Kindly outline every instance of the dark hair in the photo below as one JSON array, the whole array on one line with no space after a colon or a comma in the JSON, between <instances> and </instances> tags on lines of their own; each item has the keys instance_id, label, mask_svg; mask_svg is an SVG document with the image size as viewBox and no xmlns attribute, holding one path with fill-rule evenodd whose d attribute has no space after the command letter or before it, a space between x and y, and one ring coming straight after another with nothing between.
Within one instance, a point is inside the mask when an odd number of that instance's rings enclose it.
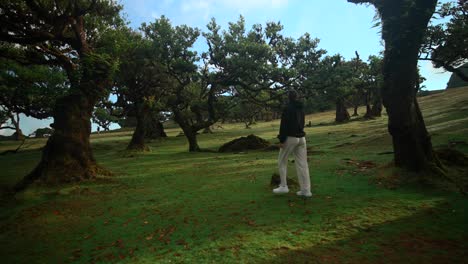
<instances>
[{"instance_id":1,"label":"dark hair","mask_svg":"<svg viewBox=\"0 0 468 264\"><path fill-rule=\"evenodd\" d=\"M290 102L294 102L298 100L298 93L296 91L292 90L288 92L288 97Z\"/></svg>"}]
</instances>

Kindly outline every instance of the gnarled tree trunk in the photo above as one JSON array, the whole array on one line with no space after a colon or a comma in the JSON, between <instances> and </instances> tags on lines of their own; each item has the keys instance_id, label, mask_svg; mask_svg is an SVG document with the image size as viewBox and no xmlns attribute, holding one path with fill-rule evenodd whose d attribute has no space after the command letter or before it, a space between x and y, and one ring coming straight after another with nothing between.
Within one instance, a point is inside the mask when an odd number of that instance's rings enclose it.
<instances>
[{"instance_id":1,"label":"gnarled tree trunk","mask_svg":"<svg viewBox=\"0 0 468 264\"><path fill-rule=\"evenodd\" d=\"M371 109L370 102L371 92L368 91L366 92L364 98L365 96L366 113L364 115L365 118L370 118L372 117L371 113Z\"/></svg>"},{"instance_id":2,"label":"gnarled tree trunk","mask_svg":"<svg viewBox=\"0 0 468 264\"><path fill-rule=\"evenodd\" d=\"M198 144L197 137L197 132L194 131L190 129L188 130L184 130L183 128L186 137L189 143L189 152L200 152L201 150Z\"/></svg>"},{"instance_id":3,"label":"gnarled tree trunk","mask_svg":"<svg viewBox=\"0 0 468 264\"><path fill-rule=\"evenodd\" d=\"M145 130L146 128L145 137L147 139L157 139L165 137L167 137L167 134L165 133L163 125L160 120L160 116L158 111L157 111L152 110L150 115L149 118L148 122L146 123Z\"/></svg>"},{"instance_id":4,"label":"gnarled tree trunk","mask_svg":"<svg viewBox=\"0 0 468 264\"><path fill-rule=\"evenodd\" d=\"M34 181L39 179L45 182L54 184L59 183L74 182L86 179L91 179L98 175L107 175L111 173L97 165L90 145L91 119L93 109L99 98L103 96L110 85L109 77L111 72L111 64L105 59L88 52L81 53L82 68L81 80L71 79L73 92L57 100L55 105L53 115L54 123L50 126L54 128L54 132L47 142L45 147L43 148L42 157L39 163L32 172L23 178L14 188L17 191L21 191L28 185ZM78 76L77 71L72 76Z\"/></svg>"},{"instance_id":5,"label":"gnarled tree trunk","mask_svg":"<svg viewBox=\"0 0 468 264\"><path fill-rule=\"evenodd\" d=\"M336 100L336 116L335 121L338 122L343 122L348 121L350 120L350 116L345 105L344 99L342 98L340 98Z\"/></svg>"},{"instance_id":6,"label":"gnarled tree trunk","mask_svg":"<svg viewBox=\"0 0 468 264\"><path fill-rule=\"evenodd\" d=\"M370 118L372 117L371 112L371 107L367 102L366 107L366 112L364 116L366 118Z\"/></svg>"},{"instance_id":7,"label":"gnarled tree trunk","mask_svg":"<svg viewBox=\"0 0 468 264\"><path fill-rule=\"evenodd\" d=\"M431 140L416 99L417 69L418 54L428 22L434 12L437 0L417 0L413 1L401 0L374 1L382 19L382 34L386 46L383 65L384 84L382 92L383 102L389 117L388 129L393 139L395 165L414 171L420 171L432 164L440 165L433 151Z\"/></svg>"},{"instance_id":8,"label":"gnarled tree trunk","mask_svg":"<svg viewBox=\"0 0 468 264\"><path fill-rule=\"evenodd\" d=\"M180 126L184 133L184 134L188 141L189 145L189 152L200 152L201 150L198 144L197 137L197 130L193 128L191 124L186 120L182 117L182 113L175 109L173 111L174 115L174 119L176 123Z\"/></svg>"},{"instance_id":9,"label":"gnarled tree trunk","mask_svg":"<svg viewBox=\"0 0 468 264\"><path fill-rule=\"evenodd\" d=\"M64 97L58 100L55 107L53 128L54 132L47 142L45 147L43 148L41 160L34 170L29 174L15 186L15 191L21 191L29 184L35 180L40 179L47 183L55 184L59 183L79 181L85 179L90 179L99 174L108 173L98 166L94 158L90 144L89 136L91 131L91 120L92 110L96 101L77 94L73 94Z\"/></svg>"},{"instance_id":10,"label":"gnarled tree trunk","mask_svg":"<svg viewBox=\"0 0 468 264\"><path fill-rule=\"evenodd\" d=\"M379 117L381 116L382 108L382 99L379 91L375 98L374 98L372 106L370 110L370 116L373 117Z\"/></svg>"},{"instance_id":11,"label":"gnarled tree trunk","mask_svg":"<svg viewBox=\"0 0 468 264\"><path fill-rule=\"evenodd\" d=\"M149 121L150 117L150 113L148 105L144 102L140 102L135 104L137 124L129 144L127 147L127 150L145 151L149 150L149 149L145 142L146 126Z\"/></svg>"}]
</instances>

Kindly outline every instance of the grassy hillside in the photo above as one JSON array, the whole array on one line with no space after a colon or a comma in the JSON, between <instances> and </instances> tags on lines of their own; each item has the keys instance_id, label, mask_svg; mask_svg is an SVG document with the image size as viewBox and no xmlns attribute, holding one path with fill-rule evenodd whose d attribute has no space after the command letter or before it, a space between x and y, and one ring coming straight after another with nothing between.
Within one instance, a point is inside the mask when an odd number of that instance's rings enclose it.
<instances>
[{"instance_id":1,"label":"grassy hillside","mask_svg":"<svg viewBox=\"0 0 468 264\"><path fill-rule=\"evenodd\" d=\"M333 125L333 111L307 116L314 126L306 129L309 148L309 162L314 196L306 201L295 196L295 192L282 196L274 196L269 185L271 174L276 172L277 152L252 151L247 153L187 153L188 145L184 137L175 137L181 130L174 128L167 130L169 138L151 143L152 152L130 156L123 151L132 136L129 131L93 135L92 140L96 157L100 163L114 172L114 176L86 183L54 187L32 186L13 201L3 201L0 216L0 251L3 263L272 263L463 263L468 251L468 199L455 192L413 186L387 188L379 180L382 174L397 173L386 166L392 158L391 140L386 131L387 117L365 121L357 119L345 124ZM468 89L455 89L420 98L422 110L435 147L451 146L468 154ZM33 168L40 156L39 148L44 145L45 139L27 140L27 148L17 154L0 156L0 185L10 186ZM279 121L255 124L252 129L244 129L242 124L230 124L214 130L214 134L199 135L201 148L216 150L226 141L253 133L274 143L279 126ZM0 151L16 148L17 142L0 142ZM290 177L295 178L294 164L290 162Z\"/></svg>"}]
</instances>

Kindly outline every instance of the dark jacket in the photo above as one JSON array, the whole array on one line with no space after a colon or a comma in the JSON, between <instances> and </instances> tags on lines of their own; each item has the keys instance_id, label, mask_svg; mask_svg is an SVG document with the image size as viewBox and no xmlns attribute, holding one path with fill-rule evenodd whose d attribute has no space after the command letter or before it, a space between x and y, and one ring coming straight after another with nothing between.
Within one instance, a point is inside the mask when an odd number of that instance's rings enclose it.
<instances>
[{"instance_id":1,"label":"dark jacket","mask_svg":"<svg viewBox=\"0 0 468 264\"><path fill-rule=\"evenodd\" d=\"M305 116L303 104L300 102L290 102L287 106L282 113L281 120L280 129L278 137L280 143L284 143L288 136L293 137L305 137L304 127L305 121Z\"/></svg>"}]
</instances>

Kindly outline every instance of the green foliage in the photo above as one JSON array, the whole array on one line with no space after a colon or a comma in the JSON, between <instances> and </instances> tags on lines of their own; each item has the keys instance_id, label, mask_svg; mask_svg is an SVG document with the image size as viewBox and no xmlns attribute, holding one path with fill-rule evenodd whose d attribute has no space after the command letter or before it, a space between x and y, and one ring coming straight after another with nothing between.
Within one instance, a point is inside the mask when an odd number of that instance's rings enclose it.
<instances>
[{"instance_id":1,"label":"green foliage","mask_svg":"<svg viewBox=\"0 0 468 264\"><path fill-rule=\"evenodd\" d=\"M447 88L452 88L463 87L468 86L468 82L460 78L457 74L453 73L450 78L447 84ZM460 67L460 69L463 73L464 75L468 76L468 62L466 63Z\"/></svg>"},{"instance_id":2,"label":"green foliage","mask_svg":"<svg viewBox=\"0 0 468 264\"><path fill-rule=\"evenodd\" d=\"M40 128L36 129L34 133L36 138L42 138L46 136L47 135L53 135L51 134L55 131L52 129L47 127L45 128Z\"/></svg>"},{"instance_id":3,"label":"green foliage","mask_svg":"<svg viewBox=\"0 0 468 264\"><path fill-rule=\"evenodd\" d=\"M141 29L144 33L146 38L151 41L151 45L153 49L157 60L166 67L168 68L169 73L183 80L190 79L197 69L195 62L199 60L196 52L191 50L200 33L197 28L192 28L186 25L172 27L170 20L163 16L159 19L156 19L155 22L147 24L143 22Z\"/></svg>"},{"instance_id":4,"label":"green foliage","mask_svg":"<svg viewBox=\"0 0 468 264\"><path fill-rule=\"evenodd\" d=\"M202 129L210 126L218 118L217 103L217 98L221 93L218 86L210 80L212 75L206 67L200 70L196 64L200 59L197 53L193 50L193 46L200 34L200 30L185 25L179 26L172 26L171 22L163 15L160 19L156 19L153 23L142 25L141 30L145 33L145 38L150 41L156 59L161 65L169 79L166 88L166 93L167 97L164 103L168 110L172 112L176 121L185 131L189 131L193 134Z\"/></svg>"},{"instance_id":5,"label":"green foliage","mask_svg":"<svg viewBox=\"0 0 468 264\"><path fill-rule=\"evenodd\" d=\"M104 43L108 33L125 24L119 13L122 7L114 1L95 1L91 0L75 1L47 1L29 0L27 1L2 1L0 5L1 10L0 21L4 27L1 32L3 57L13 59L25 64L37 64L61 67L66 73L73 92L83 92L88 96L100 96L105 95L106 85L114 67L109 55L97 44ZM9 49L4 43L14 43L18 46L14 49Z\"/></svg>"},{"instance_id":6,"label":"green foliage","mask_svg":"<svg viewBox=\"0 0 468 264\"><path fill-rule=\"evenodd\" d=\"M446 70L454 72L453 69L461 66L466 63L468 56L468 6L466 1L459 1L455 2L451 2L440 5L433 20L427 30L424 43L421 48L421 58L432 60L433 64L436 68L442 67Z\"/></svg>"},{"instance_id":7,"label":"green foliage","mask_svg":"<svg viewBox=\"0 0 468 264\"><path fill-rule=\"evenodd\" d=\"M123 128L129 126L133 127L137 126L137 120L143 120L142 117L146 117L151 112L158 112L165 109L164 103L172 82L164 67L158 57L157 51L148 38L143 38L140 32L135 31L129 28L121 28L115 36L118 50L115 55L119 63L118 71L115 77L115 84L112 92L117 95L118 99L114 104L107 104L110 112L120 118L119 123ZM147 120L143 122L151 122L153 121ZM144 126L144 124L139 125Z\"/></svg>"},{"instance_id":8,"label":"green foliage","mask_svg":"<svg viewBox=\"0 0 468 264\"><path fill-rule=\"evenodd\" d=\"M114 123L118 122L119 118L115 117L117 116L112 115L111 110L103 107L96 107L93 113L93 118L92 116L93 121L105 130L109 130L110 123Z\"/></svg>"},{"instance_id":9,"label":"green foliage","mask_svg":"<svg viewBox=\"0 0 468 264\"><path fill-rule=\"evenodd\" d=\"M7 121L9 119L8 112L2 108L0 108L0 127L2 127Z\"/></svg>"},{"instance_id":10,"label":"green foliage","mask_svg":"<svg viewBox=\"0 0 468 264\"><path fill-rule=\"evenodd\" d=\"M230 99L233 106L230 110L225 118L226 119L236 122L243 122L248 129L253 124L260 118L261 114L267 113L268 109L264 106L266 105L259 104L252 100L247 98L243 98L239 96L236 96ZM256 99L260 100L264 100L267 98L266 93L263 93L263 98L257 97Z\"/></svg>"},{"instance_id":11,"label":"green foliage","mask_svg":"<svg viewBox=\"0 0 468 264\"><path fill-rule=\"evenodd\" d=\"M32 66L24 66L10 60L4 59L0 59L0 106L6 111L10 113L21 113L41 119L52 116L53 108L55 101L60 97L67 93L69 87L66 75L60 68L56 67L34 65Z\"/></svg>"}]
</instances>

